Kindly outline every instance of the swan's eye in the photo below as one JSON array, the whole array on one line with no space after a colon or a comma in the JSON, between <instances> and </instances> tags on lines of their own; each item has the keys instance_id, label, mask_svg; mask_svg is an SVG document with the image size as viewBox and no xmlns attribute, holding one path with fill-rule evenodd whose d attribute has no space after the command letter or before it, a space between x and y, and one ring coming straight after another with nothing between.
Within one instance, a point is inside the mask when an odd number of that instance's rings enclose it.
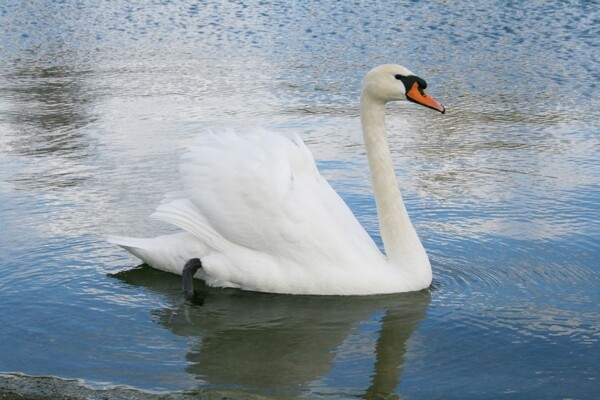
<instances>
[{"instance_id":1,"label":"swan's eye","mask_svg":"<svg viewBox=\"0 0 600 400\"><path fill-rule=\"evenodd\" d=\"M396 74L395 77L395 79L400 80L401 80L403 76L399 74Z\"/></svg>"}]
</instances>

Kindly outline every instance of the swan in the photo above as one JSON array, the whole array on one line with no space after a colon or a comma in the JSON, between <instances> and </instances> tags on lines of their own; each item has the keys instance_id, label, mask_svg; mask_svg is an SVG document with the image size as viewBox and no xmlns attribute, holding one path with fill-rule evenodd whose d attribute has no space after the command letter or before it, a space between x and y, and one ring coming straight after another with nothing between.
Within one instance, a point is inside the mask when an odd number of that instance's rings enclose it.
<instances>
[{"instance_id":1,"label":"swan","mask_svg":"<svg viewBox=\"0 0 600 400\"><path fill-rule=\"evenodd\" d=\"M154 268L182 275L185 297L193 293L192 277L204 280L208 286L237 288L253 291L310 295L365 295L417 291L429 287L432 281L432 271L427 254L411 222L396 180L385 125L385 105L390 101L407 100L444 113L444 107L425 92L427 83L403 66L386 63L369 71L363 81L360 99L360 117L384 250L383 254L340 197L320 174L310 151L297 135L286 136L261 129L249 129L243 133L232 130L217 134L208 132L183 154L179 169L183 186L181 191L168 193L150 218L177 225L183 232L146 239L112 236L107 240L122 247Z\"/></svg>"}]
</instances>

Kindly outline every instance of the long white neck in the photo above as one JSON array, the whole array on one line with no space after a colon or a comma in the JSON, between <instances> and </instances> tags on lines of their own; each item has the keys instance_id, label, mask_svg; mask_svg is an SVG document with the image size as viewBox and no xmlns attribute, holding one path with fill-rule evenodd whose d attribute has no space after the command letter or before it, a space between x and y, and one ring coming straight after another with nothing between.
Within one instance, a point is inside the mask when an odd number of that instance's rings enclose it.
<instances>
[{"instance_id":1,"label":"long white neck","mask_svg":"<svg viewBox=\"0 0 600 400\"><path fill-rule=\"evenodd\" d=\"M372 99L367 95L362 94L361 99L361 121L364 139L377 209L381 235L388 261L403 268L430 268L426 253L411 222L397 183L387 137L385 123L385 103Z\"/></svg>"}]
</instances>

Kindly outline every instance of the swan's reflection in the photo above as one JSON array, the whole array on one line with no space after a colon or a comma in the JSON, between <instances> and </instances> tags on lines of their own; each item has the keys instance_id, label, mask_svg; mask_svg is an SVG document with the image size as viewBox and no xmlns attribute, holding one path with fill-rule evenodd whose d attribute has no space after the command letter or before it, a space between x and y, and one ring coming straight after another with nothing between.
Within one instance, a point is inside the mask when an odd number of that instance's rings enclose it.
<instances>
[{"instance_id":1,"label":"swan's reflection","mask_svg":"<svg viewBox=\"0 0 600 400\"><path fill-rule=\"evenodd\" d=\"M365 397L370 398L393 394L398 383L406 350L406 343L424 317L431 296L428 291L407 294L359 297L292 296L197 287L198 297L194 305L183 304L175 309L163 309L155 312L156 321L176 334L198 340L186 357L190 363L188 370L203 384L230 385L266 389L301 388L326 376L332 367L335 357L345 351L358 349L345 349L345 342L357 329L360 323L367 320L377 313L383 313L379 335L375 348L369 350L375 353L374 367L363 374L371 376L370 388L365 388ZM146 267L142 267L112 275L129 284L140 285L170 297L173 303L181 304L180 278Z\"/></svg>"}]
</instances>

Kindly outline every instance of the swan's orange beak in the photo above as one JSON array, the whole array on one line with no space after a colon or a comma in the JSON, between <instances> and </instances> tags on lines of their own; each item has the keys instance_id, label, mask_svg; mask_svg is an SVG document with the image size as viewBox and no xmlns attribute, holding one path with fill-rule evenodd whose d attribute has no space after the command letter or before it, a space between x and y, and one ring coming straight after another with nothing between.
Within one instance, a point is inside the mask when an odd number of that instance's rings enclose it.
<instances>
[{"instance_id":1,"label":"swan's orange beak","mask_svg":"<svg viewBox=\"0 0 600 400\"><path fill-rule=\"evenodd\" d=\"M408 100L409 100L440 112L443 114L445 113L445 108L438 102L427 94L424 89L420 88L416 81L406 95Z\"/></svg>"}]
</instances>

